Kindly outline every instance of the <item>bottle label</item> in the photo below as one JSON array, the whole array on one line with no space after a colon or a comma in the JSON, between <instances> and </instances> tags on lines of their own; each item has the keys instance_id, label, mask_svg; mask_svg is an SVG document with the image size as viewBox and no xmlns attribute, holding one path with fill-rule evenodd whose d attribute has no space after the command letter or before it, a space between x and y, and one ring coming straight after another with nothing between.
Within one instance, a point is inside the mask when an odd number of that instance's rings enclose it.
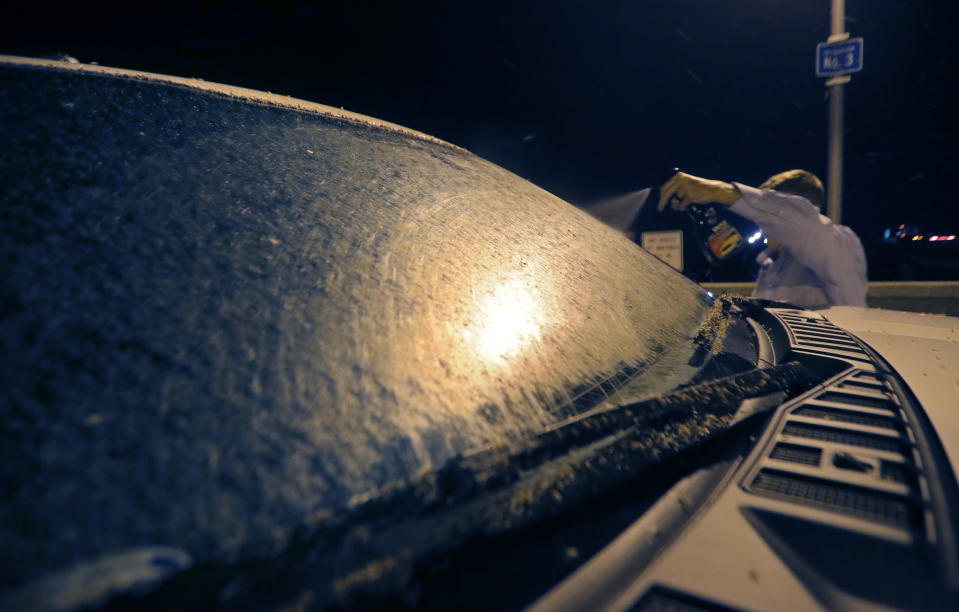
<instances>
[{"instance_id":1,"label":"bottle label","mask_svg":"<svg viewBox=\"0 0 959 612\"><path fill-rule=\"evenodd\" d=\"M723 260L739 248L742 243L742 235L731 225L727 221L723 220L714 226L708 240L709 249L717 260Z\"/></svg>"}]
</instances>

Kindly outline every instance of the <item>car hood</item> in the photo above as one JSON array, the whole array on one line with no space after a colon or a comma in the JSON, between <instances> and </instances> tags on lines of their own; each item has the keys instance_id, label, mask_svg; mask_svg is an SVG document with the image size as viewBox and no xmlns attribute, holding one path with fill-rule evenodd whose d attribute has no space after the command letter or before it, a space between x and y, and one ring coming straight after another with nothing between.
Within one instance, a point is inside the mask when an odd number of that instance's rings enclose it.
<instances>
[{"instance_id":1,"label":"car hood","mask_svg":"<svg viewBox=\"0 0 959 612\"><path fill-rule=\"evenodd\" d=\"M959 391L959 318L940 315L851 307L835 307L822 312L829 320L855 335L883 357L904 380L918 400L935 429L955 472L959 462L959 410L954 399Z\"/></svg>"}]
</instances>

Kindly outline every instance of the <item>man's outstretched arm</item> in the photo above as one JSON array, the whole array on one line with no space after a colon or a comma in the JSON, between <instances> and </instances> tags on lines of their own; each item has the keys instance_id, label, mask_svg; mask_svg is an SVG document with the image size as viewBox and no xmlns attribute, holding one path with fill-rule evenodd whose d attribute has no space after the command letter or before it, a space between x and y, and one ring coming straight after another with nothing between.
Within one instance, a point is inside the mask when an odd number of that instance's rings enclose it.
<instances>
[{"instance_id":1,"label":"man's outstretched arm","mask_svg":"<svg viewBox=\"0 0 959 612\"><path fill-rule=\"evenodd\" d=\"M698 177L681 172L677 172L671 179L661 187L658 210L662 211L668 205L679 211L683 211L691 204L720 203L730 207L743 196L734 185L726 182Z\"/></svg>"}]
</instances>

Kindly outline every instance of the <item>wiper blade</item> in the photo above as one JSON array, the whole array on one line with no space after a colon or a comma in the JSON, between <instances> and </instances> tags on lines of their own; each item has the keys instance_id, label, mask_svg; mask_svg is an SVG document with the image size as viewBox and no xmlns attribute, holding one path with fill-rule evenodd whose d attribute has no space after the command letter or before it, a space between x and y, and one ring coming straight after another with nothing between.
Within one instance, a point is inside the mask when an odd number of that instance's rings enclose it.
<instances>
[{"instance_id":1,"label":"wiper blade","mask_svg":"<svg viewBox=\"0 0 959 612\"><path fill-rule=\"evenodd\" d=\"M819 379L798 363L787 364L694 385L639 402L593 409L519 444L486 448L452 460L437 470L369 494L320 525L297 535L284 553L276 558L247 560L230 565L201 564L175 577L150 597L149 604L176 603L181 596L200 604L207 598L218 606L272 604L285 597L295 599L303 589L309 589L312 605L350 606L369 597L400 597L422 563L442 557L476 539L506 534L557 514L618 485L634 480L645 469L698 446L735 425L737 408L744 400L782 393L792 395L813 386Z\"/></svg>"},{"instance_id":2,"label":"wiper blade","mask_svg":"<svg viewBox=\"0 0 959 612\"><path fill-rule=\"evenodd\" d=\"M747 372L682 388L642 401L597 409L568 421L535 437L527 448L513 452L511 460L515 462L541 456L552 457L625 429L651 426L674 417L699 412L718 418L731 417L744 400L782 392L793 394L808 389L819 379L799 363L791 362L771 368ZM721 424L717 421L717 427L731 424L731 420Z\"/></svg>"}]
</instances>

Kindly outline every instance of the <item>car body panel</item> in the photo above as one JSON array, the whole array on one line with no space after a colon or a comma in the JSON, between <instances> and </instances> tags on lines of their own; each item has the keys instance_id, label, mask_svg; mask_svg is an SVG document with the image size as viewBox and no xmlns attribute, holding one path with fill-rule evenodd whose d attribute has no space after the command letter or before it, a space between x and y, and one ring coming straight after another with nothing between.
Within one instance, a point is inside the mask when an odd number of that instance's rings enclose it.
<instances>
[{"instance_id":1,"label":"car body panel","mask_svg":"<svg viewBox=\"0 0 959 612\"><path fill-rule=\"evenodd\" d=\"M959 465L959 402L955 401L959 393L959 318L939 315L849 307L834 307L822 312L827 318L855 335L883 357L900 375L915 395L935 429L952 466L954 476Z\"/></svg>"}]
</instances>

